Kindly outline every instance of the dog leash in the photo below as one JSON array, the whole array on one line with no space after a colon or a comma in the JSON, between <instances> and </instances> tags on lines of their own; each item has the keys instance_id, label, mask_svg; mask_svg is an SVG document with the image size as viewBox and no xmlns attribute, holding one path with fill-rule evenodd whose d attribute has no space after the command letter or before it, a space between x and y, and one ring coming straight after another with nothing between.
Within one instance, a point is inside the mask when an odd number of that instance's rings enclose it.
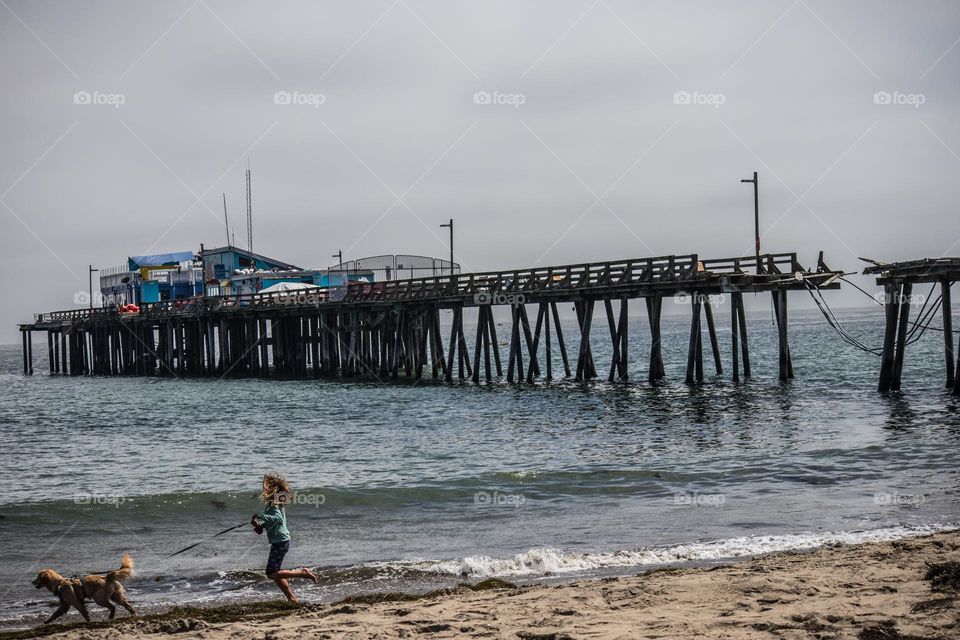
<instances>
[{"instance_id":1,"label":"dog leash","mask_svg":"<svg viewBox=\"0 0 960 640\"><path fill-rule=\"evenodd\" d=\"M166 558L170 558L185 552L228 532L238 529L249 524L249 522L243 522L243 523L230 527L208 538L195 543L165 557Z\"/></svg>"}]
</instances>

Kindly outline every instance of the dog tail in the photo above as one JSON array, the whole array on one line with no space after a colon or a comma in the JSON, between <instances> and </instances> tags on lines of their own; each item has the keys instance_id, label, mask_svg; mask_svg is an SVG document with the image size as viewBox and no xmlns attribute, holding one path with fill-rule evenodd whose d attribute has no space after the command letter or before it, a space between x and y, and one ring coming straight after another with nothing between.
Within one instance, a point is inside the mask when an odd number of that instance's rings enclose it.
<instances>
[{"instance_id":1,"label":"dog tail","mask_svg":"<svg viewBox=\"0 0 960 640\"><path fill-rule=\"evenodd\" d=\"M121 582L128 578L132 573L134 565L134 562L132 558L129 554L124 554L121 561L121 568L110 572L106 576L107 582Z\"/></svg>"}]
</instances>

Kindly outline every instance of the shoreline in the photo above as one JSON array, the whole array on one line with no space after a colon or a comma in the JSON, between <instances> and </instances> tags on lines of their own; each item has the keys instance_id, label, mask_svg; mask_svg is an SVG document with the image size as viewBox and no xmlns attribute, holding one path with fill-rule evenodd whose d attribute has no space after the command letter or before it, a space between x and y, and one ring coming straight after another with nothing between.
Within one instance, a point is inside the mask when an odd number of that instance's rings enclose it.
<instances>
[{"instance_id":1,"label":"shoreline","mask_svg":"<svg viewBox=\"0 0 960 640\"><path fill-rule=\"evenodd\" d=\"M704 567L659 569L633 576L575 580L567 583L518 586L494 579L423 594L385 593L351 597L332 604L307 604L297 607L274 601L205 608L176 608L162 614L0 633L0 640L44 636L67 640L145 637L175 633L177 637L219 640L253 634L274 638L319 637L439 637L551 639L567 638L686 637L731 638L860 638L868 640L955 638L960 629L960 568L953 586L937 587L924 577L931 565L960 561L960 529L885 542L826 546L811 550L781 552L735 562ZM93 605L95 621L102 609Z\"/></svg>"}]
</instances>

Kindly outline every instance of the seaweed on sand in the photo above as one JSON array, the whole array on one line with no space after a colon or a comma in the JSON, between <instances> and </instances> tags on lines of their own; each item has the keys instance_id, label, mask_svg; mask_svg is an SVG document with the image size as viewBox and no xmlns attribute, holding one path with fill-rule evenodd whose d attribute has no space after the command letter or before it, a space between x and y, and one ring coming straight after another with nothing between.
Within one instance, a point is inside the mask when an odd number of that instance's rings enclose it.
<instances>
[{"instance_id":1,"label":"seaweed on sand","mask_svg":"<svg viewBox=\"0 0 960 640\"><path fill-rule=\"evenodd\" d=\"M338 604L375 604L383 602L405 602L448 595L459 592L470 591L481 591L503 589L517 589L515 584L496 578L489 578L474 584L462 583L453 588L440 589L424 593L386 592L380 592L351 596L342 600Z\"/></svg>"},{"instance_id":2,"label":"seaweed on sand","mask_svg":"<svg viewBox=\"0 0 960 640\"><path fill-rule=\"evenodd\" d=\"M960 591L960 562L954 561L950 561L942 563L927 563L927 570L923 578L931 582L931 589L939 591L944 591L951 590Z\"/></svg>"}]
</instances>

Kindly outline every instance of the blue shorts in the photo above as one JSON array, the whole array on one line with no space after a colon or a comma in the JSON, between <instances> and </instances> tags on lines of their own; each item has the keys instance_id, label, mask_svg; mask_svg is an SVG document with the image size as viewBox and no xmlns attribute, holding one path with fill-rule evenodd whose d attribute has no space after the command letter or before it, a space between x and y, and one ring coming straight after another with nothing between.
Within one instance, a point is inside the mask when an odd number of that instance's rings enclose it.
<instances>
[{"instance_id":1,"label":"blue shorts","mask_svg":"<svg viewBox=\"0 0 960 640\"><path fill-rule=\"evenodd\" d=\"M284 558L289 549L290 541L288 540L282 542L272 543L270 547L270 551L266 569L266 573L268 576L280 570Z\"/></svg>"}]
</instances>

